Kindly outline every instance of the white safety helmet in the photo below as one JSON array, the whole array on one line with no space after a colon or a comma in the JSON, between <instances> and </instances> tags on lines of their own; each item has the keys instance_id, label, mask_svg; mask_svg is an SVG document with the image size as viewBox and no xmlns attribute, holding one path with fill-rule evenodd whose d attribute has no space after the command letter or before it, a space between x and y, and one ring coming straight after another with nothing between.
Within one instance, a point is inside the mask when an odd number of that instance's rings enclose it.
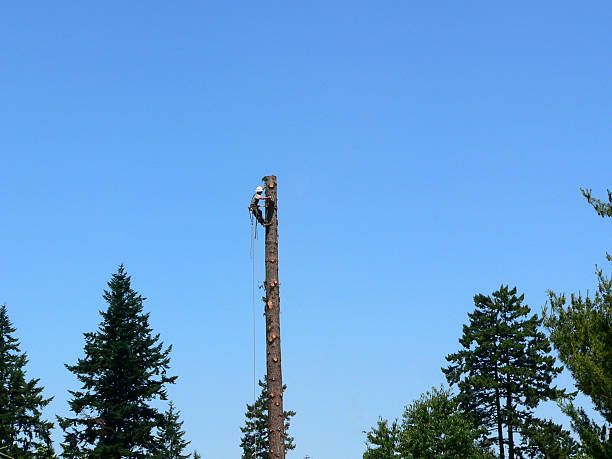
<instances>
[{"instance_id":1,"label":"white safety helmet","mask_svg":"<svg viewBox=\"0 0 612 459\"><path fill-rule=\"evenodd\" d=\"M259 194L263 192L264 190L264 188L260 186L257 186L255 190L255 192Z\"/></svg>"}]
</instances>

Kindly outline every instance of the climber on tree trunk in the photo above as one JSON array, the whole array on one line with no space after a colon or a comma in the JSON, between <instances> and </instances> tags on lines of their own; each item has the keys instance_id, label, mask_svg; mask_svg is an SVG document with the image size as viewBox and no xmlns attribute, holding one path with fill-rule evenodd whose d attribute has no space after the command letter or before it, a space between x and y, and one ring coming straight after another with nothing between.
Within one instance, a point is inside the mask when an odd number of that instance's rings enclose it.
<instances>
[{"instance_id":1,"label":"climber on tree trunk","mask_svg":"<svg viewBox=\"0 0 612 459\"><path fill-rule=\"evenodd\" d=\"M263 195L264 189L259 185L256 189L250 204L249 209L253 214L259 223L264 226L268 226L270 222L266 222L260 209L259 202L261 200L267 200L271 199Z\"/></svg>"}]
</instances>

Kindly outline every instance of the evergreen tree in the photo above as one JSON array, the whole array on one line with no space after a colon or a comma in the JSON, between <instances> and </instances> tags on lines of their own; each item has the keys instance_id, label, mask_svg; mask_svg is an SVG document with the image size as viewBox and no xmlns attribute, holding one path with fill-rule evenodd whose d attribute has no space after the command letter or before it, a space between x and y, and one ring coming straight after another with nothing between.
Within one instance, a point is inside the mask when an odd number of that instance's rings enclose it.
<instances>
[{"instance_id":1,"label":"evergreen tree","mask_svg":"<svg viewBox=\"0 0 612 459\"><path fill-rule=\"evenodd\" d=\"M523 457L534 459L566 459L583 457L580 446L571 436L570 432L564 430L561 426L556 424L551 420L543 420L535 418L526 422L521 432L522 436L522 449Z\"/></svg>"},{"instance_id":2,"label":"evergreen tree","mask_svg":"<svg viewBox=\"0 0 612 459\"><path fill-rule=\"evenodd\" d=\"M401 457L399 454L400 428L396 419L389 425L387 420L379 419L377 423L377 427L373 427L370 432L362 432L366 434L366 450L363 455L363 459L384 459L397 458Z\"/></svg>"},{"instance_id":3,"label":"evergreen tree","mask_svg":"<svg viewBox=\"0 0 612 459\"><path fill-rule=\"evenodd\" d=\"M376 427L367 433L366 450L362 459L382 459L399 458L422 459L454 459L459 458L482 459L493 459L493 455L479 440L482 434L474 425L468 416L464 415L458 408L458 401L451 394L449 390L434 388L405 408L401 425L395 420L390 426L388 421L380 419Z\"/></svg>"},{"instance_id":4,"label":"evergreen tree","mask_svg":"<svg viewBox=\"0 0 612 459\"><path fill-rule=\"evenodd\" d=\"M193 459L201 459L202 456L196 451L194 451L193 455Z\"/></svg>"},{"instance_id":5,"label":"evergreen tree","mask_svg":"<svg viewBox=\"0 0 612 459\"><path fill-rule=\"evenodd\" d=\"M600 425L591 419L582 408L576 407L571 402L562 405L563 411L570 417L572 429L579 435L583 449L589 459L608 459L612 458L612 427L609 422Z\"/></svg>"},{"instance_id":6,"label":"evergreen tree","mask_svg":"<svg viewBox=\"0 0 612 459\"><path fill-rule=\"evenodd\" d=\"M459 391L458 399L464 412L470 414L476 424L496 433L487 439L498 444L501 459L505 459L505 445L508 444L508 458L514 459L520 451L515 444L514 435L525 425L526 421L533 418L533 410L541 401L561 398L564 393L551 386L553 378L561 372L561 368L555 366L555 358L549 355L550 345L545 335L539 330L542 320L536 315L529 316L530 308L523 303L524 295L516 296L516 288L510 289L504 285L490 296L479 294L474 297L475 311L469 314L470 325L464 325L462 337L459 341L463 349L446 357L451 364L443 370L449 383L458 385ZM504 427L507 433L504 439Z\"/></svg>"},{"instance_id":7,"label":"evergreen tree","mask_svg":"<svg viewBox=\"0 0 612 459\"><path fill-rule=\"evenodd\" d=\"M44 398L42 394L43 387L39 385L39 379L26 379L25 367L28 362L26 353L21 352L19 340L14 336L16 329L9 320L6 304L0 307L0 452L7 455L20 458L53 457L50 435L53 424L42 419L42 410L53 398Z\"/></svg>"},{"instance_id":8,"label":"evergreen tree","mask_svg":"<svg viewBox=\"0 0 612 459\"><path fill-rule=\"evenodd\" d=\"M240 445L243 451L242 459L269 459L268 448L268 418L267 395L267 378L263 381L258 382L261 389L260 395L253 405L247 404L246 419L245 426L240 428L243 434ZM285 450L288 451L295 449L294 439L289 434L290 420L296 413L293 411L285 411L284 416ZM283 393L286 389L286 385L283 385Z\"/></svg>"},{"instance_id":9,"label":"evergreen tree","mask_svg":"<svg viewBox=\"0 0 612 459\"><path fill-rule=\"evenodd\" d=\"M143 297L131 288L131 280L122 264L108 283L109 289L104 291L103 297L108 304L107 310L100 312L102 320L96 332L85 333L84 357L79 359L75 365L66 365L67 369L76 375L82 385L81 391L69 391L72 397L68 404L75 417L58 418L65 435L63 446L65 457L115 458L127 457L134 458L151 457L156 451L155 430L164 428L164 416L151 403L155 400L167 400L166 384L174 383L177 376L168 376L170 346L164 350L158 335L153 335L148 322L149 314L143 312Z\"/></svg>"},{"instance_id":10,"label":"evergreen tree","mask_svg":"<svg viewBox=\"0 0 612 459\"><path fill-rule=\"evenodd\" d=\"M562 409L570 417L573 429L579 436L586 453L595 459L612 457L612 278L605 276L602 270L597 269L598 287L593 297L572 294L568 305L565 296L549 292L550 310L545 312L545 324L550 332L550 339L559 355L559 359L564 363L573 376L577 388L591 399L595 408L604 417L604 425L599 425L588 417L585 411L571 403L562 404ZM591 196L591 190L580 190L601 217L612 217L612 192L608 191L609 204ZM608 253L608 259L612 262L612 256Z\"/></svg>"},{"instance_id":11,"label":"evergreen tree","mask_svg":"<svg viewBox=\"0 0 612 459\"><path fill-rule=\"evenodd\" d=\"M573 376L577 388L591 399L595 408L605 420L605 424L601 426L590 420L584 411L570 403L561 406L571 419L573 428L579 435L587 453L594 457L612 457L612 278L605 276L602 271L597 270L598 288L593 298L571 295L568 306L565 296L549 292L550 310L546 312L546 324L550 331L550 338L561 359Z\"/></svg>"},{"instance_id":12,"label":"evergreen tree","mask_svg":"<svg viewBox=\"0 0 612 459\"><path fill-rule=\"evenodd\" d=\"M470 419L459 410L457 400L453 398L449 390L434 388L405 408L401 429L399 449L403 458L422 459L448 459L465 458L478 459L493 458L492 454L477 441L481 435Z\"/></svg>"},{"instance_id":13,"label":"evergreen tree","mask_svg":"<svg viewBox=\"0 0 612 459\"><path fill-rule=\"evenodd\" d=\"M182 429L183 421L179 421L180 417L180 411L176 410L173 403L170 401L168 410L163 414L163 426L159 429L156 437L157 447L157 451L154 457L158 459L186 459L190 457L190 454L183 454L183 452L190 442L183 439L185 433Z\"/></svg>"}]
</instances>

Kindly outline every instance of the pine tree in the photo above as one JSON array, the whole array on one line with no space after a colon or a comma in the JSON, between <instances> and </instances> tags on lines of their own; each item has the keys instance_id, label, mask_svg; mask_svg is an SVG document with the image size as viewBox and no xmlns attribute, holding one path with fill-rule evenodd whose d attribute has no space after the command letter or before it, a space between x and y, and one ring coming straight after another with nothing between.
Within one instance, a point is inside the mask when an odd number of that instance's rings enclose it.
<instances>
[{"instance_id":1,"label":"pine tree","mask_svg":"<svg viewBox=\"0 0 612 459\"><path fill-rule=\"evenodd\" d=\"M16 329L9 319L6 305L1 305L0 310L0 452L18 458L52 457L53 453L51 445L50 432L54 424L42 419L42 410L53 399L43 397L42 393L44 389L39 383L39 379L26 379L25 367L28 362L26 353L21 352L19 340L14 336ZM43 456L37 453L44 450Z\"/></svg>"},{"instance_id":2,"label":"pine tree","mask_svg":"<svg viewBox=\"0 0 612 459\"><path fill-rule=\"evenodd\" d=\"M182 429L183 421L179 421L180 417L180 411L176 410L173 403L170 401L168 410L163 414L163 426L159 429L156 437L157 447L157 453L153 456L157 459L186 459L190 457L190 454L183 454L183 452L190 442L183 439L185 433Z\"/></svg>"},{"instance_id":3,"label":"pine tree","mask_svg":"<svg viewBox=\"0 0 612 459\"><path fill-rule=\"evenodd\" d=\"M363 455L363 459L388 459L401 457L399 453L400 428L396 419L390 425L387 420L379 419L377 423L377 427L373 427L370 432L362 432L366 434L366 450Z\"/></svg>"},{"instance_id":4,"label":"pine tree","mask_svg":"<svg viewBox=\"0 0 612 459\"><path fill-rule=\"evenodd\" d=\"M267 378L263 381L258 382L261 389L260 395L253 405L247 405L245 426L240 428L243 434L240 445L243 451L242 459L269 459L268 448L268 419L267 396ZM287 451L295 449L294 439L289 434L290 420L296 413L293 411L284 411L285 450ZM283 393L287 386L283 385Z\"/></svg>"},{"instance_id":5,"label":"pine tree","mask_svg":"<svg viewBox=\"0 0 612 459\"><path fill-rule=\"evenodd\" d=\"M533 418L533 409L542 401L561 398L565 394L550 385L562 368L555 366L555 359L550 354L550 345L545 335L539 330L542 320L536 315L529 317L530 308L523 303L524 295L516 296L516 288L510 289L504 285L490 296L479 294L474 297L475 311L469 314L470 324L464 326L460 343L463 349L446 357L450 363L449 367L443 369L449 383L458 385L460 406L479 426L496 433L487 439L498 444L501 459L505 459L505 445L508 444L508 458L515 459L519 451L513 436L519 432L527 420Z\"/></svg>"},{"instance_id":6,"label":"pine tree","mask_svg":"<svg viewBox=\"0 0 612 459\"><path fill-rule=\"evenodd\" d=\"M564 363L573 376L577 389L589 397L595 408L603 416L604 424L599 425L589 417L583 409L575 406L572 402L562 404L563 411L570 417L573 430L579 435L585 451L589 456L598 459L612 457L612 277L607 277L602 270L597 269L598 286L594 296L571 295L568 304L566 296L549 292L550 310L545 311L545 324L550 332L550 339L559 355L559 359ZM591 191L580 189L600 217L612 217L612 192L608 191L609 204L591 196ZM608 259L612 262L612 256L608 254Z\"/></svg>"},{"instance_id":7,"label":"pine tree","mask_svg":"<svg viewBox=\"0 0 612 459\"><path fill-rule=\"evenodd\" d=\"M522 430L522 449L523 456L532 459L566 459L583 457L580 445L572 438L570 433L551 420L543 420L535 418L526 422Z\"/></svg>"},{"instance_id":8,"label":"pine tree","mask_svg":"<svg viewBox=\"0 0 612 459\"><path fill-rule=\"evenodd\" d=\"M550 331L550 338L559 354L559 358L571 372L578 390L590 397L596 410L602 415L606 424L599 426L588 418L585 412L571 403L563 404L562 408L571 419L573 427L580 437L587 453L593 457L612 457L612 380L612 277L606 277L602 271L597 270L598 288L593 297L571 294L568 305L565 296L549 292L550 308L546 316L546 324Z\"/></svg>"},{"instance_id":9,"label":"pine tree","mask_svg":"<svg viewBox=\"0 0 612 459\"><path fill-rule=\"evenodd\" d=\"M85 333L84 357L79 359L75 365L66 365L67 369L76 375L83 387L77 391L69 391L72 397L68 404L75 417L58 418L65 435L63 446L65 457L118 458L122 457L141 458L150 457L155 453L156 443L154 436L155 429L163 428L164 417L152 404L153 400L167 400L166 385L175 382L177 376L168 376L170 346L164 350L158 335L153 335L148 322L149 314L143 312L143 297L131 288L131 281L122 264L108 283L109 289L104 291L103 299L109 304L107 310L100 312L102 320L96 332Z\"/></svg>"}]
</instances>

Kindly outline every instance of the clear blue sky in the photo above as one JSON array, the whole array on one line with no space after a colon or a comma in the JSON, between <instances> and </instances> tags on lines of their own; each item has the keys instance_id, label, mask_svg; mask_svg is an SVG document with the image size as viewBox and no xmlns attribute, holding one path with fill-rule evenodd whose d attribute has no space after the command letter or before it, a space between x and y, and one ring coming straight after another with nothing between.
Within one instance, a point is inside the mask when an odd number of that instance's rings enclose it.
<instances>
[{"instance_id":1,"label":"clear blue sky","mask_svg":"<svg viewBox=\"0 0 612 459\"><path fill-rule=\"evenodd\" d=\"M188 437L206 459L237 459L245 404L252 400L252 325L248 201L261 176L274 172L279 178L280 260L283 356L287 408L297 411L292 427L298 448L288 457L321 459L358 458L363 451L363 434L380 416L393 417L422 392L443 382L444 355L457 350L460 333L475 292L490 293L502 283L516 285L537 312L545 302L547 289L570 292L595 287L594 264L605 266L605 250L611 250L612 222L599 219L580 195L579 187L592 187L599 196L612 186L611 3L606 2L472 2L262 2L72 2L6 3L0 16L0 168L2 179L0 293L31 361L28 369L54 398L47 415L67 414L67 389L78 387L75 379L63 366L82 355L83 333L97 328L106 280L124 262L162 340L173 345L172 366L179 379L169 392L183 416ZM263 375L264 322L258 313L258 374Z\"/></svg>"}]
</instances>

